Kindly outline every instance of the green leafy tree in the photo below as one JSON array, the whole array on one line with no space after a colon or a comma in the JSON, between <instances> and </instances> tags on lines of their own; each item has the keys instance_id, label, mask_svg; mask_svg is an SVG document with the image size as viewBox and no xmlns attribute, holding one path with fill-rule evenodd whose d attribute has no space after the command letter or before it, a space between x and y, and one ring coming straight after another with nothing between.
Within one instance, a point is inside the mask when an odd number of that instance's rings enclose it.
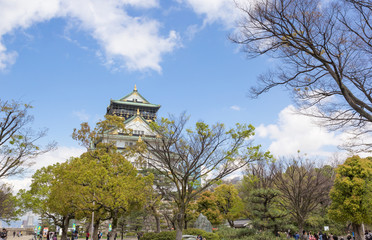
<instances>
[{"instance_id":1,"label":"green leafy tree","mask_svg":"<svg viewBox=\"0 0 372 240\"><path fill-rule=\"evenodd\" d=\"M184 114L179 118L172 117L159 119L160 121L151 123L152 130L157 133L158 137L154 139L144 141L139 147L144 152L140 155L150 166L166 177L172 182L174 190L171 196L177 206L176 223L177 240L181 240L184 227L186 210L190 202L206 189L221 179L246 165L247 163L270 157L270 153L262 153L259 146L253 146L250 139L254 134L254 127L250 125L237 124L235 128L227 130L223 124L219 123L211 126L203 122L196 122L194 129L187 129L186 125L188 118Z\"/></svg>"},{"instance_id":2,"label":"green leafy tree","mask_svg":"<svg viewBox=\"0 0 372 240\"><path fill-rule=\"evenodd\" d=\"M214 189L213 195L214 195L216 200L216 204L220 213L221 213L224 219L228 221L229 225L234 228L234 220L235 220L241 216L241 213L244 208L243 202L242 201L238 194L238 191L233 184L222 184Z\"/></svg>"},{"instance_id":3,"label":"green leafy tree","mask_svg":"<svg viewBox=\"0 0 372 240\"><path fill-rule=\"evenodd\" d=\"M361 158L358 156L354 156L347 159L344 164L338 166L336 170L337 173L334 185L330 194L332 201L329 211L330 217L337 221L345 223L347 222L351 222L357 240L363 240L362 223L372 224L372 157L365 158Z\"/></svg>"},{"instance_id":4,"label":"green leafy tree","mask_svg":"<svg viewBox=\"0 0 372 240\"><path fill-rule=\"evenodd\" d=\"M70 168L66 175L68 174L73 187L76 197L81 200L77 207L88 214L94 212L94 230L93 237L97 238L98 227L102 221L111 219L113 228L113 236L116 231L118 220L122 214L135 210L141 209L145 203L147 188L152 188L153 174L145 177L139 174L137 170L126 158L133 157L133 153L129 151L123 152L118 151L114 141L109 141L106 137L113 131L126 131L122 118L115 116L105 116L105 120L98 122L95 128L91 129L87 123L82 123L80 130L74 129L73 138L77 140L89 150L78 158L71 159Z\"/></svg>"},{"instance_id":5,"label":"green leafy tree","mask_svg":"<svg viewBox=\"0 0 372 240\"><path fill-rule=\"evenodd\" d=\"M221 213L218 206L217 205L217 200L216 196L213 192L209 191L204 191L196 201L196 218L198 217L198 213L201 213L207 217L210 222L214 225L218 225L222 223L224 219L224 217Z\"/></svg>"},{"instance_id":6,"label":"green leafy tree","mask_svg":"<svg viewBox=\"0 0 372 240\"><path fill-rule=\"evenodd\" d=\"M32 182L29 190L20 190L18 194L18 198L21 199L22 205L24 209L31 210L35 213L40 215L44 219L51 220L55 226L61 227L62 231L61 239L63 240L67 239L68 224L71 219L78 217L78 212L76 206L77 199L75 193L71 190L73 187L63 174L65 173L66 169L69 169L68 162L60 164L59 163L42 168L36 171L32 177Z\"/></svg>"},{"instance_id":7,"label":"green leafy tree","mask_svg":"<svg viewBox=\"0 0 372 240\"><path fill-rule=\"evenodd\" d=\"M17 216L19 216L22 212L22 211L19 207L19 200L13 195L11 186L7 184L1 184L0 187L0 219L4 221L9 222L7 221L17 220Z\"/></svg>"}]
</instances>

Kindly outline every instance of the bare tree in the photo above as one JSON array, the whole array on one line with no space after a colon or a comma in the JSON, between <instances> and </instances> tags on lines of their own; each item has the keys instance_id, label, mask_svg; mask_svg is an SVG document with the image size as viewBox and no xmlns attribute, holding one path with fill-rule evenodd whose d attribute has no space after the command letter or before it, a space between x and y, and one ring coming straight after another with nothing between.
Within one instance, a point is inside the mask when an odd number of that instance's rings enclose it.
<instances>
[{"instance_id":1,"label":"bare tree","mask_svg":"<svg viewBox=\"0 0 372 240\"><path fill-rule=\"evenodd\" d=\"M281 160L276 165L275 182L275 186L280 192L280 196L283 200L280 202L284 208L288 210L291 215L296 221L301 232L303 231L305 222L311 213L320 206L330 203L329 193L333 184L334 176L333 168L328 166L317 168L315 163L306 160L301 157L293 158L287 160Z\"/></svg>"},{"instance_id":2,"label":"bare tree","mask_svg":"<svg viewBox=\"0 0 372 240\"><path fill-rule=\"evenodd\" d=\"M36 157L41 154L51 150L55 147L55 143L52 143L43 148L35 144L38 140L46 135L46 130L42 130L38 132L33 131L27 126L32 122L33 118L28 113L28 111L32 106L13 101L9 102L0 100L0 178L3 178L15 175L21 173L24 169L32 164L31 159Z\"/></svg>"},{"instance_id":3,"label":"bare tree","mask_svg":"<svg viewBox=\"0 0 372 240\"><path fill-rule=\"evenodd\" d=\"M232 41L241 45L249 57L256 57L262 55L266 55L279 60L279 67L271 70L259 77L257 86L251 89L251 96L256 97L276 86L284 86L293 92L302 113L309 116L315 117L332 130L343 128L348 129L362 140L361 135L370 135L372 128L372 60L372 1L354 0L333 1L311 0L259 0L249 5L236 4L243 14L243 18L239 24L239 33L231 37ZM356 150L372 149L372 141L365 142L361 140L356 142L349 142L343 147Z\"/></svg>"},{"instance_id":4,"label":"bare tree","mask_svg":"<svg viewBox=\"0 0 372 240\"><path fill-rule=\"evenodd\" d=\"M217 124L210 126L202 122L197 122L194 129L186 129L186 125L188 118L183 114L180 118L176 118L171 115L169 119L163 118L157 123L151 123L153 129L159 136L154 139L148 139L144 138L144 144L140 145L148 151L142 155L147 164L169 179L172 183L174 188L170 196L174 200L177 207L176 219L175 223L177 234L177 240L181 240L184 227L186 210L190 202L200 193L210 186L226 176L240 169L248 163L257 160L270 157L269 153L260 153L258 146L253 146L249 139L254 133L254 129L252 125L247 126L238 124L234 129L226 130L223 124Z\"/></svg>"}]
</instances>

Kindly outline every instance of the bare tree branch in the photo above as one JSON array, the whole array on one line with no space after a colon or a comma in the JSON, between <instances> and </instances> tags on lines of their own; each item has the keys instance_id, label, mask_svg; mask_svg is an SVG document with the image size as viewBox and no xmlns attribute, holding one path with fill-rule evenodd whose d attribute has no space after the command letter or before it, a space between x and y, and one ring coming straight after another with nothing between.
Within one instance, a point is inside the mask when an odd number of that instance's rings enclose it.
<instances>
[{"instance_id":1,"label":"bare tree branch","mask_svg":"<svg viewBox=\"0 0 372 240\"><path fill-rule=\"evenodd\" d=\"M362 131L364 127L372 126L372 27L372 10L370 1L356 0L334 1L326 2L319 0L260 0L250 5L237 5L243 14L243 18L239 24L239 33L230 37L233 42L239 44L249 57L264 55L281 60L281 66L274 71L270 70L267 74L260 76L258 86L251 89L251 97L256 97L276 86L284 86L293 93L301 113L318 118L322 124L334 130L341 128L356 132L359 137L370 133ZM364 150L371 150L372 142L366 144Z\"/></svg>"}]
</instances>

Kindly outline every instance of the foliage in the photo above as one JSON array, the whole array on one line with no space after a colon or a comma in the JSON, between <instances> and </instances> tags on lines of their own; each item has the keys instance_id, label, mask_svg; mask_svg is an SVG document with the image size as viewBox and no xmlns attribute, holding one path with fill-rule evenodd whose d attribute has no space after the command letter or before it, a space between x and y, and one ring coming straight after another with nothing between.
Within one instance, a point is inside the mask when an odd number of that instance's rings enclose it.
<instances>
[{"instance_id":1,"label":"foliage","mask_svg":"<svg viewBox=\"0 0 372 240\"><path fill-rule=\"evenodd\" d=\"M218 234L207 232L203 230L199 229L191 228L187 228L189 229L185 229L183 232L184 235L200 235L208 240L220 240L220 236L219 238Z\"/></svg>"},{"instance_id":2,"label":"foliage","mask_svg":"<svg viewBox=\"0 0 372 240\"><path fill-rule=\"evenodd\" d=\"M74 129L73 138L89 150L78 158L74 158L69 161L70 169L65 172L71 182L72 189L79 200L77 208L88 215L94 212L94 228L95 232L92 236L96 239L98 227L101 221L112 219L113 230L112 234L115 234L119 219L123 214L135 210L141 210L145 202L146 196L152 187L153 175L143 176L139 174L137 170L126 158L134 157L133 152L129 151L119 152L114 141L108 138L109 134L115 133L126 132L122 117L105 115L105 120L99 121L93 130L87 123L82 123L80 130Z\"/></svg>"},{"instance_id":3,"label":"foliage","mask_svg":"<svg viewBox=\"0 0 372 240\"><path fill-rule=\"evenodd\" d=\"M74 217L78 218L78 212L76 208L76 202L80 199L76 198L76 192L72 191L73 187L67 180L64 174L69 163L64 163L60 164L59 163L38 169L32 177L32 182L29 190L19 190L18 197L21 201L23 208L27 210L31 210L35 213L39 214L41 218L48 222L53 221L53 225L56 225L62 228L62 239L66 239L69 220Z\"/></svg>"},{"instance_id":4,"label":"foliage","mask_svg":"<svg viewBox=\"0 0 372 240\"><path fill-rule=\"evenodd\" d=\"M9 185L5 184L1 184L0 187L0 219L7 222L10 221L17 220L17 216L22 213L20 208L19 210L19 202L17 198L12 193L12 189Z\"/></svg>"},{"instance_id":5,"label":"foliage","mask_svg":"<svg viewBox=\"0 0 372 240\"><path fill-rule=\"evenodd\" d=\"M237 229L225 227L221 227L216 233L220 236L221 239L238 240L268 240L277 239L277 240L284 239L288 239L284 236L278 237L275 237L271 231L257 231L256 229L250 228Z\"/></svg>"},{"instance_id":6,"label":"foliage","mask_svg":"<svg viewBox=\"0 0 372 240\"><path fill-rule=\"evenodd\" d=\"M141 240L174 240L176 237L176 232L174 231L167 231L169 232L151 233L145 233ZM220 238L217 234L213 233L205 232L204 230L198 229L194 229L190 228L192 229L185 229L183 232L184 235L201 235L207 239L208 240L220 240Z\"/></svg>"},{"instance_id":7,"label":"foliage","mask_svg":"<svg viewBox=\"0 0 372 240\"><path fill-rule=\"evenodd\" d=\"M365 158L361 158L358 156L354 156L347 159L344 164L341 165L336 169L337 173L334 185L330 194L332 201L329 211L330 217L335 220L344 223L348 221L352 222L355 228L361 228L359 227L362 223L371 224L372 222L372 157Z\"/></svg>"},{"instance_id":8,"label":"foliage","mask_svg":"<svg viewBox=\"0 0 372 240\"><path fill-rule=\"evenodd\" d=\"M141 239L142 240L174 240L176 237L176 232L174 231L167 231L169 232L152 233L145 233Z\"/></svg>"},{"instance_id":9,"label":"foliage","mask_svg":"<svg viewBox=\"0 0 372 240\"><path fill-rule=\"evenodd\" d=\"M371 40L372 24L371 20L372 6L370 1L349 0L337 1L307 0L262 0L249 4L243 2L237 4L243 16L238 26L240 33L230 38L235 42L242 45L244 51L251 57L266 55L278 60L280 64L275 64L277 67L260 76L258 86L252 89L251 93L254 98L276 86L285 86L293 93L302 109L302 113L306 115L316 117L332 129L350 128L357 138L363 139L362 134L370 135L369 127L372 122L372 99L370 95L372 88L371 82L372 64L371 60L372 48ZM355 142L351 139L344 147L351 147L355 150L372 147L372 143L360 141Z\"/></svg>"},{"instance_id":10,"label":"foliage","mask_svg":"<svg viewBox=\"0 0 372 240\"><path fill-rule=\"evenodd\" d=\"M173 117L167 118L162 118L160 121L151 123L152 130L158 134L158 137L150 141L144 140L143 144L138 146L143 152L141 155L150 166L169 179L172 183L174 190L170 196L174 201L177 206L176 220L177 240L181 239L182 229L184 229L185 212L190 202L194 200L200 193L224 177L230 174L244 166L249 162L271 157L270 153L262 153L259 146L253 146L249 140L254 134L254 126L248 125L237 124L235 128L227 130L223 124L219 123L211 126L203 122L196 122L194 129L186 129L186 125L188 118L184 114L178 119Z\"/></svg>"},{"instance_id":11,"label":"foliage","mask_svg":"<svg viewBox=\"0 0 372 240\"><path fill-rule=\"evenodd\" d=\"M333 183L334 173L334 169L327 165L319 167L313 162L300 155L287 159L281 159L275 162L252 164L248 166L247 171L239 187L240 195L244 201L248 218L252 220L252 225L257 229L264 231L268 230L273 233L290 230L293 231L302 231L304 228L317 230L322 229L324 225L320 226L320 222L327 223L327 226L336 226L333 222L328 220L326 215L327 209L330 203L329 192ZM316 221L314 217L318 217Z\"/></svg>"},{"instance_id":12,"label":"foliage","mask_svg":"<svg viewBox=\"0 0 372 240\"><path fill-rule=\"evenodd\" d=\"M27 126L32 122L33 117L28 114L28 110L33 107L29 105L14 101L2 101L0 98L0 178L4 178L22 173L25 169L34 163L30 160L50 150L54 149L56 143L51 143L45 147L41 147L35 143L47 134L45 129L38 132L35 132Z\"/></svg>"},{"instance_id":13,"label":"foliage","mask_svg":"<svg viewBox=\"0 0 372 240\"><path fill-rule=\"evenodd\" d=\"M287 218L286 219L287 212L281 205L280 191L275 188L275 163L269 163L261 162L261 163L249 165L247 168L247 173L244 177L239 187L240 193L244 201L248 215L251 220L254 227L261 230L271 230L275 232L283 228Z\"/></svg>"},{"instance_id":14,"label":"foliage","mask_svg":"<svg viewBox=\"0 0 372 240\"><path fill-rule=\"evenodd\" d=\"M216 200L216 204L221 214L222 214L223 218L227 220L231 227L235 226L234 225L233 221L239 218L244 207L241 199L238 195L238 190L231 184L222 184L214 189L214 191L213 195L215 196Z\"/></svg>"},{"instance_id":15,"label":"foliage","mask_svg":"<svg viewBox=\"0 0 372 240\"><path fill-rule=\"evenodd\" d=\"M194 217L197 218L199 215L201 213L207 217L210 222L214 225L218 225L222 223L223 219L224 219L220 211L217 206L216 197L214 193L210 191L204 191L196 201L196 213Z\"/></svg>"}]
</instances>

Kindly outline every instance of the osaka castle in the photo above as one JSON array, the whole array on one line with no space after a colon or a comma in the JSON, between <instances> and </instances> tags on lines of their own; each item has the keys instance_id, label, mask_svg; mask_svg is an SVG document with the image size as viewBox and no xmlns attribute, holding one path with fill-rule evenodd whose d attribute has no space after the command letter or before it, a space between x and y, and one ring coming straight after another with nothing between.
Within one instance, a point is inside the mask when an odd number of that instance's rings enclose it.
<instances>
[{"instance_id":1,"label":"osaka castle","mask_svg":"<svg viewBox=\"0 0 372 240\"><path fill-rule=\"evenodd\" d=\"M137 141L141 141L142 138L146 138L149 139L157 137L150 128L149 124L156 119L157 112L161 106L156 104L152 104L147 100L140 94L135 86L133 91L127 95L118 100L110 100L110 104L107 108L107 115L114 115L118 116L123 117L125 126L126 129L131 131L125 133L114 130L110 132L108 136L103 139L103 141L115 141L118 149L122 150L129 146L135 145Z\"/></svg>"}]
</instances>

